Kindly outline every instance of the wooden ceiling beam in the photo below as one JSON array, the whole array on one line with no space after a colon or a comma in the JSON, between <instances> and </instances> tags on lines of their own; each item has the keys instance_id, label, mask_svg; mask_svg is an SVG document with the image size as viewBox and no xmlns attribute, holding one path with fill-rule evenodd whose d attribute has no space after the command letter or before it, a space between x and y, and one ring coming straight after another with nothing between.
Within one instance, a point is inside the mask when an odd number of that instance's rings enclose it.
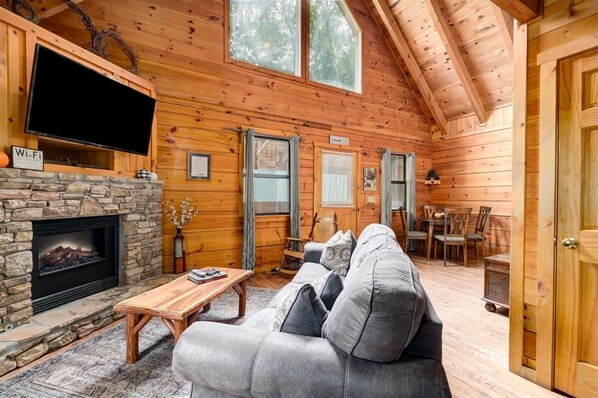
<instances>
[{"instance_id":1,"label":"wooden ceiling beam","mask_svg":"<svg viewBox=\"0 0 598 398\"><path fill-rule=\"evenodd\" d=\"M66 4L61 1L60 3L52 7L47 9L39 14L38 17L40 21L44 19L46 19L56 15L68 9L69 8ZM71 0L74 4L78 4L84 1L85 0Z\"/></svg>"},{"instance_id":2,"label":"wooden ceiling beam","mask_svg":"<svg viewBox=\"0 0 598 398\"><path fill-rule=\"evenodd\" d=\"M538 8L539 0L490 0L495 4L510 15L514 17L518 22L522 24L527 22L534 18L539 16Z\"/></svg>"},{"instance_id":3,"label":"wooden ceiling beam","mask_svg":"<svg viewBox=\"0 0 598 398\"><path fill-rule=\"evenodd\" d=\"M480 123L483 124L487 122L487 117L485 109L476 89L457 45L450 30L447 20L443 14L439 4L437 0L423 0L435 26L453 64L455 71Z\"/></svg>"},{"instance_id":4,"label":"wooden ceiling beam","mask_svg":"<svg viewBox=\"0 0 598 398\"><path fill-rule=\"evenodd\" d=\"M438 126L445 132L447 131L447 121L434 96L432 91L427 82L404 36L399 27L397 22L388 5L386 0L372 0L379 17L386 28L394 45L398 50L406 66L417 85L419 90L433 117Z\"/></svg>"},{"instance_id":5,"label":"wooden ceiling beam","mask_svg":"<svg viewBox=\"0 0 598 398\"><path fill-rule=\"evenodd\" d=\"M491 6L500 31L505 43L507 50L512 62L513 60L513 17L508 14L498 6L491 2Z\"/></svg>"}]
</instances>

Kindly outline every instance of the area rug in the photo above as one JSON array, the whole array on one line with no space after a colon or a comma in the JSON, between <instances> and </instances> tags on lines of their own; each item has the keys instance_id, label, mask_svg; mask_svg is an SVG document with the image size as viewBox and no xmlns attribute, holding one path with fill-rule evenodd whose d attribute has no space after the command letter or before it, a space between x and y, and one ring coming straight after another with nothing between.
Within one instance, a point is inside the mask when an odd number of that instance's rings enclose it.
<instances>
[{"instance_id":1,"label":"area rug","mask_svg":"<svg viewBox=\"0 0 598 398\"><path fill-rule=\"evenodd\" d=\"M139 341L141 358L137 363L130 365L125 364L125 326L124 322L29 369L0 383L0 397L5 398L142 398L188 397L190 392L190 384L179 380L170 369L174 344L172 335L160 320L152 319L140 333ZM200 315L200 321L211 321L238 324L267 305L277 291L269 289L248 287L246 313L245 317L238 317L238 295L231 290L226 292L213 301L210 312Z\"/></svg>"}]
</instances>

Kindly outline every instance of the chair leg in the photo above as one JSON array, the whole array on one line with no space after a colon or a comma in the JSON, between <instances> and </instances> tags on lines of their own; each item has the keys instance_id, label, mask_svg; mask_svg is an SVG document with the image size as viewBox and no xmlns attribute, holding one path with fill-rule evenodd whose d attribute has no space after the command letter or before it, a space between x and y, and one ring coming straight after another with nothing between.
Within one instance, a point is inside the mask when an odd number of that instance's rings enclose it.
<instances>
[{"instance_id":1,"label":"chair leg","mask_svg":"<svg viewBox=\"0 0 598 398\"><path fill-rule=\"evenodd\" d=\"M486 257L485 250L485 242L484 238L481 242L482 248L482 254L484 258Z\"/></svg>"},{"instance_id":2,"label":"chair leg","mask_svg":"<svg viewBox=\"0 0 598 398\"><path fill-rule=\"evenodd\" d=\"M463 254L464 262L464 266L467 267L467 249L466 251L467 247L465 242L465 245L463 247Z\"/></svg>"},{"instance_id":3,"label":"chair leg","mask_svg":"<svg viewBox=\"0 0 598 398\"><path fill-rule=\"evenodd\" d=\"M437 243L438 242L434 241L434 260L438 259L437 258Z\"/></svg>"},{"instance_id":4,"label":"chair leg","mask_svg":"<svg viewBox=\"0 0 598 398\"><path fill-rule=\"evenodd\" d=\"M477 243L475 240L473 243L474 248L474 252L476 259L478 258L477 247Z\"/></svg>"}]
</instances>

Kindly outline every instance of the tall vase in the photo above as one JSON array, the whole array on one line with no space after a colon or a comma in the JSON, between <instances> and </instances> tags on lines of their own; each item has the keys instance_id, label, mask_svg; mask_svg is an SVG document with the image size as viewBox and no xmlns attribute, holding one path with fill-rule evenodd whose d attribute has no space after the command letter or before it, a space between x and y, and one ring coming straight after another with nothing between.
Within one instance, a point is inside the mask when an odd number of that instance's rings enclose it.
<instances>
[{"instance_id":1,"label":"tall vase","mask_svg":"<svg viewBox=\"0 0 598 398\"><path fill-rule=\"evenodd\" d=\"M182 228L177 228L176 234L174 238L174 273L176 274L185 272L187 270L186 265L185 250L184 241L184 237L182 234Z\"/></svg>"}]
</instances>

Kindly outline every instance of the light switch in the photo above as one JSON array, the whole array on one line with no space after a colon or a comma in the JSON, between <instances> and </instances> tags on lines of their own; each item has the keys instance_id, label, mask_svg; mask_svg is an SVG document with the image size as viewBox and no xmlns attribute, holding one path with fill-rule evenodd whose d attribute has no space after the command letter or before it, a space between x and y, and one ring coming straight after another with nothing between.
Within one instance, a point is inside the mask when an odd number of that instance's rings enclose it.
<instances>
[{"instance_id":1,"label":"light switch","mask_svg":"<svg viewBox=\"0 0 598 398\"><path fill-rule=\"evenodd\" d=\"M371 195L368 195L367 198L367 204L375 204L375 196Z\"/></svg>"}]
</instances>

